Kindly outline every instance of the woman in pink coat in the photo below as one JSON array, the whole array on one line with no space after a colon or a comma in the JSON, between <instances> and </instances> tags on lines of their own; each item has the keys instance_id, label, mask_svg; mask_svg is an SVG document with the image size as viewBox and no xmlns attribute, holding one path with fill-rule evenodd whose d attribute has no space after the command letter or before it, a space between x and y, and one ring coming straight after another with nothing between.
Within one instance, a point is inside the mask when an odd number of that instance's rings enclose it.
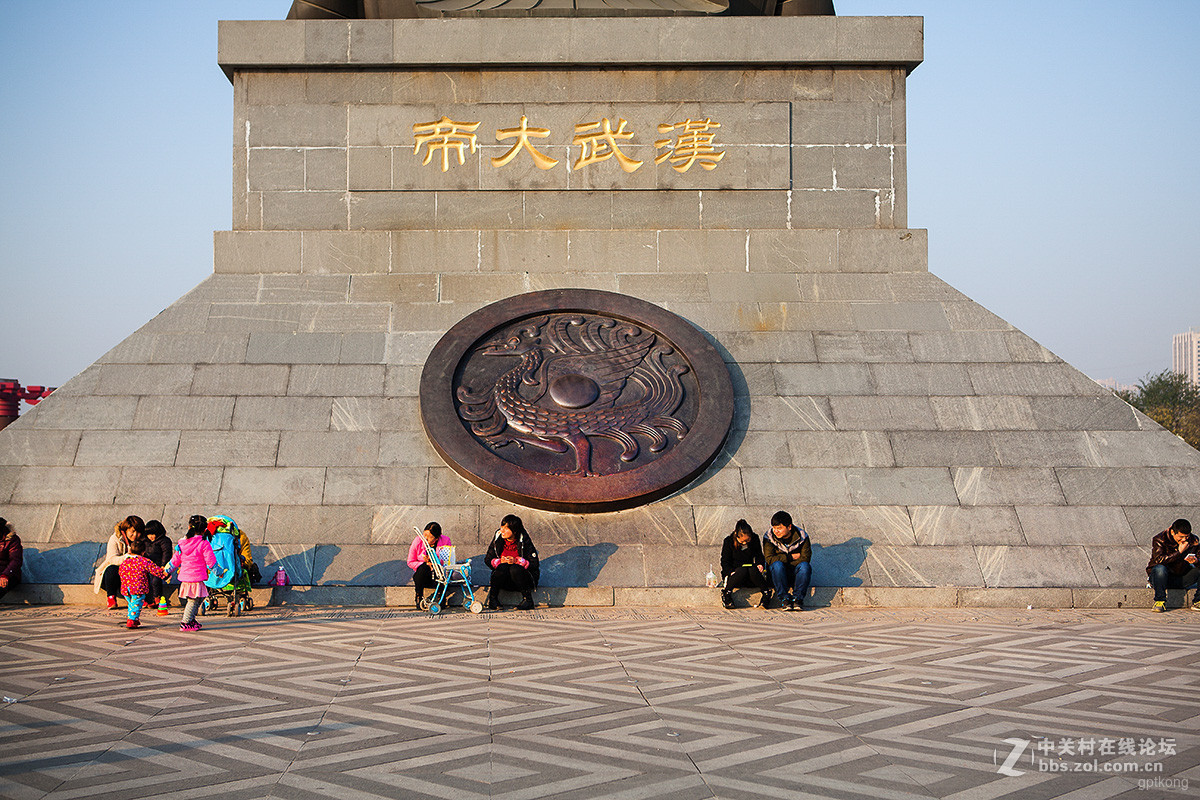
<instances>
[{"instance_id":1,"label":"woman in pink coat","mask_svg":"<svg viewBox=\"0 0 1200 800\"><path fill-rule=\"evenodd\" d=\"M426 589L432 589L436 587L436 581L433 575L426 551L426 545L432 549L443 546L451 545L451 539L442 533L440 524L436 522L430 522L414 539L411 545L407 560L408 564L413 571L413 583L415 590L415 604L417 609L421 609L423 596Z\"/></svg>"},{"instance_id":2,"label":"woman in pink coat","mask_svg":"<svg viewBox=\"0 0 1200 800\"><path fill-rule=\"evenodd\" d=\"M189 527L186 537L179 541L171 560L166 569L168 573L177 570L180 582L179 597L186 600L183 618L180 627L180 631L198 631L202 626L195 619L200 601L209 594L205 585L209 570L216 565L216 558L211 546L204 537L208 523L207 518L201 515L193 515L189 521Z\"/></svg>"}]
</instances>

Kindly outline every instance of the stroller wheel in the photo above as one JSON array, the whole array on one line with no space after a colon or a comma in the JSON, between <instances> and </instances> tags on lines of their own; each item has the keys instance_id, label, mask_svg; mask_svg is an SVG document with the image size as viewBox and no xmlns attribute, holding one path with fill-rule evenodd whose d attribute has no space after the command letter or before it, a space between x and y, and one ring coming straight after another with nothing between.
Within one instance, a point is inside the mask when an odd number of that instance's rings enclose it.
<instances>
[{"instance_id":1,"label":"stroller wheel","mask_svg":"<svg viewBox=\"0 0 1200 800\"><path fill-rule=\"evenodd\" d=\"M430 615L435 615L439 614L442 609L440 604L436 603L431 603L428 608Z\"/></svg>"},{"instance_id":2,"label":"stroller wheel","mask_svg":"<svg viewBox=\"0 0 1200 800\"><path fill-rule=\"evenodd\" d=\"M432 596L428 597L422 597L420 603L420 610L425 611L429 611L432 601Z\"/></svg>"},{"instance_id":3,"label":"stroller wheel","mask_svg":"<svg viewBox=\"0 0 1200 800\"><path fill-rule=\"evenodd\" d=\"M480 601L476 600L470 603L469 608L470 612L477 614L481 613L483 609L483 605Z\"/></svg>"},{"instance_id":4,"label":"stroller wheel","mask_svg":"<svg viewBox=\"0 0 1200 800\"><path fill-rule=\"evenodd\" d=\"M247 595L242 599L243 607L243 611L248 612L253 610L254 606L253 601L251 597Z\"/></svg>"}]
</instances>

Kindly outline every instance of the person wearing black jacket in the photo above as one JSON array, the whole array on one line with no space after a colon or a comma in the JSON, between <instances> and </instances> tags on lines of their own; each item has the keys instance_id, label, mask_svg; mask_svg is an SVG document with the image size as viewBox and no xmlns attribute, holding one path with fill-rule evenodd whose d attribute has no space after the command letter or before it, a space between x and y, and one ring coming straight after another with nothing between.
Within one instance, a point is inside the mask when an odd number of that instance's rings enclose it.
<instances>
[{"instance_id":1,"label":"person wearing black jacket","mask_svg":"<svg viewBox=\"0 0 1200 800\"><path fill-rule=\"evenodd\" d=\"M723 542L721 557L721 572L723 580L721 592L721 599L725 608L730 609L734 607L732 596L733 590L745 587L759 589L762 593L758 607L768 608L772 593L765 575L765 562L760 541L746 520L738 519L734 530Z\"/></svg>"},{"instance_id":2,"label":"person wearing black jacket","mask_svg":"<svg viewBox=\"0 0 1200 800\"><path fill-rule=\"evenodd\" d=\"M1186 519L1177 519L1168 530L1159 533L1152 539L1152 552L1146 571L1154 593L1153 612L1164 612L1167 588L1184 589L1195 584L1196 592L1193 598L1192 610L1200 611L1200 571L1197 566L1200 561L1200 539L1191 533L1191 523Z\"/></svg>"},{"instance_id":3,"label":"person wearing black jacket","mask_svg":"<svg viewBox=\"0 0 1200 800\"><path fill-rule=\"evenodd\" d=\"M19 537L4 518L0 517L0 598L21 582L21 570L23 558L23 546Z\"/></svg>"},{"instance_id":4,"label":"person wearing black jacket","mask_svg":"<svg viewBox=\"0 0 1200 800\"><path fill-rule=\"evenodd\" d=\"M160 520L149 520L145 525L146 548L143 555L157 565L164 568L173 556L173 543L167 535L165 528ZM167 597L170 593L169 584L150 573L146 573L150 590L147 596L147 603L156 603L158 599Z\"/></svg>"},{"instance_id":5,"label":"person wearing black jacket","mask_svg":"<svg viewBox=\"0 0 1200 800\"><path fill-rule=\"evenodd\" d=\"M535 607L532 595L540 577L540 566L537 551L518 516L510 514L505 516L488 549L485 560L492 569L490 585L485 605L490 609L499 609L499 591L516 591L524 595L521 603L517 606L517 610L529 610Z\"/></svg>"}]
</instances>

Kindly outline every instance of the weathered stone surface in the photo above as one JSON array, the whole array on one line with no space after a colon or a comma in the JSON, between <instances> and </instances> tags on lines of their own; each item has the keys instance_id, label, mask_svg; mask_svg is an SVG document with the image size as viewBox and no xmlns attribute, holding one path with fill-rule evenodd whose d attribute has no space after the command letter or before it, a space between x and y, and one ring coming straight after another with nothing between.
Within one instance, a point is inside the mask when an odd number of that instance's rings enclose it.
<instances>
[{"instance_id":1,"label":"weathered stone surface","mask_svg":"<svg viewBox=\"0 0 1200 800\"><path fill-rule=\"evenodd\" d=\"M231 467L224 470L218 502L222 504L278 504L311 505L320 504L324 483L325 470L321 468L277 468Z\"/></svg>"},{"instance_id":2,"label":"weathered stone surface","mask_svg":"<svg viewBox=\"0 0 1200 800\"><path fill-rule=\"evenodd\" d=\"M943 467L898 467L894 468L856 468L845 471L853 505L902 505L908 503L919 505L945 505L954 503L958 500L949 470Z\"/></svg>"},{"instance_id":3,"label":"weathered stone surface","mask_svg":"<svg viewBox=\"0 0 1200 800\"><path fill-rule=\"evenodd\" d=\"M330 467L327 471L323 499L324 505L386 505L401 500L417 503L427 496L428 472L427 468L369 467Z\"/></svg>"},{"instance_id":4,"label":"weathered stone surface","mask_svg":"<svg viewBox=\"0 0 1200 800\"><path fill-rule=\"evenodd\" d=\"M78 466L169 466L175 463L181 433L170 431L84 431L81 437L74 462Z\"/></svg>"},{"instance_id":5,"label":"weathered stone surface","mask_svg":"<svg viewBox=\"0 0 1200 800\"><path fill-rule=\"evenodd\" d=\"M286 431L281 434L276 464L282 467L301 466L374 466L379 460L379 434L371 431Z\"/></svg>"},{"instance_id":6,"label":"weathered stone surface","mask_svg":"<svg viewBox=\"0 0 1200 800\"><path fill-rule=\"evenodd\" d=\"M984 586L974 548L969 546L920 546L904 547L875 545L866 549L866 562L870 575L871 584L877 586Z\"/></svg>"},{"instance_id":7,"label":"weathered stone surface","mask_svg":"<svg viewBox=\"0 0 1200 800\"><path fill-rule=\"evenodd\" d=\"M222 486L222 469L215 467L177 467L169 469L150 467L124 467L114 502L126 504L145 503L162 503L166 498L175 503L188 503L206 506L215 505Z\"/></svg>"},{"instance_id":8,"label":"weathered stone surface","mask_svg":"<svg viewBox=\"0 0 1200 800\"><path fill-rule=\"evenodd\" d=\"M271 506L267 515L265 529L265 541L276 543L296 543L326 542L338 544L366 544L370 542L371 523L374 512L371 506L330 506L312 505L298 506L277 504Z\"/></svg>"},{"instance_id":9,"label":"weathered stone surface","mask_svg":"<svg viewBox=\"0 0 1200 800\"><path fill-rule=\"evenodd\" d=\"M139 399L132 427L141 430L227 430L230 426L234 403L232 397L218 397L150 396Z\"/></svg>"},{"instance_id":10,"label":"weathered stone surface","mask_svg":"<svg viewBox=\"0 0 1200 800\"><path fill-rule=\"evenodd\" d=\"M947 545L1002 544L1023 545L1028 543L1023 536L1020 520L1014 509L1007 506L921 506L909 508L917 545Z\"/></svg>"},{"instance_id":11,"label":"weathered stone surface","mask_svg":"<svg viewBox=\"0 0 1200 800\"><path fill-rule=\"evenodd\" d=\"M973 467L969 468L956 468L952 470L955 487L961 504L965 506L1024 505L1064 505L1070 502L1073 506L1079 503L1064 499L1064 492L1060 487L1054 471L1049 469Z\"/></svg>"},{"instance_id":12,"label":"weathered stone surface","mask_svg":"<svg viewBox=\"0 0 1200 800\"><path fill-rule=\"evenodd\" d=\"M891 446L897 466L930 467L941 465L964 466L1000 466L990 434L982 431L922 431L918 432L895 432L891 434Z\"/></svg>"},{"instance_id":13,"label":"weathered stone surface","mask_svg":"<svg viewBox=\"0 0 1200 800\"><path fill-rule=\"evenodd\" d=\"M1026 547L1006 546L977 546L976 550L985 585L989 587L1084 587L1097 585L1097 579L1083 547L1071 546L1039 546Z\"/></svg>"},{"instance_id":14,"label":"weathered stone surface","mask_svg":"<svg viewBox=\"0 0 1200 800\"><path fill-rule=\"evenodd\" d=\"M34 505L13 506L5 508L4 514L11 530L19 536L25 546L35 542L44 542L49 541L61 506L55 505Z\"/></svg>"},{"instance_id":15,"label":"weathered stone surface","mask_svg":"<svg viewBox=\"0 0 1200 800\"><path fill-rule=\"evenodd\" d=\"M1090 545L1131 546L1137 542L1120 507L1103 506L1097 507L1072 507L1018 506L1016 510L1027 543L1031 545L1065 545L1069 544Z\"/></svg>"},{"instance_id":16,"label":"weathered stone surface","mask_svg":"<svg viewBox=\"0 0 1200 800\"><path fill-rule=\"evenodd\" d=\"M236 402L232 422L232 430L269 431L306 430L329 430L331 423L331 408L332 402L331 398L267 397L239 397Z\"/></svg>"},{"instance_id":17,"label":"weathered stone surface","mask_svg":"<svg viewBox=\"0 0 1200 800\"><path fill-rule=\"evenodd\" d=\"M23 468L18 475L10 501L17 504L78 503L111 504L115 502L121 471L120 467L48 467L39 466Z\"/></svg>"},{"instance_id":18,"label":"weathered stone surface","mask_svg":"<svg viewBox=\"0 0 1200 800\"><path fill-rule=\"evenodd\" d=\"M5 431L5 435L0 438L0 465L19 466L67 466L74 463L81 436L80 431L36 430L27 425L12 424Z\"/></svg>"}]
</instances>

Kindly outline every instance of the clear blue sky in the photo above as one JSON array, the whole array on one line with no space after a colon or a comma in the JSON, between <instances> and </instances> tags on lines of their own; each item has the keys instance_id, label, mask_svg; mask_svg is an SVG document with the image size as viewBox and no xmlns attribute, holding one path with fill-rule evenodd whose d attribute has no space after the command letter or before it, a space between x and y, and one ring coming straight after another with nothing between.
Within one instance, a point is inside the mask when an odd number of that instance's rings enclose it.
<instances>
[{"instance_id":1,"label":"clear blue sky","mask_svg":"<svg viewBox=\"0 0 1200 800\"><path fill-rule=\"evenodd\" d=\"M929 231L931 270L1095 378L1115 377L1126 384L1170 366L1170 336L1200 324L1200 13L1195 0L1136 2L904 0L835 0L839 15L924 15L926 59L908 82L909 224ZM0 375L31 384L61 385L212 272L212 231L230 228L232 88L215 63L217 19L283 19L290 0L205 0L198 2L6 0L0 30L0 176Z\"/></svg>"}]
</instances>

